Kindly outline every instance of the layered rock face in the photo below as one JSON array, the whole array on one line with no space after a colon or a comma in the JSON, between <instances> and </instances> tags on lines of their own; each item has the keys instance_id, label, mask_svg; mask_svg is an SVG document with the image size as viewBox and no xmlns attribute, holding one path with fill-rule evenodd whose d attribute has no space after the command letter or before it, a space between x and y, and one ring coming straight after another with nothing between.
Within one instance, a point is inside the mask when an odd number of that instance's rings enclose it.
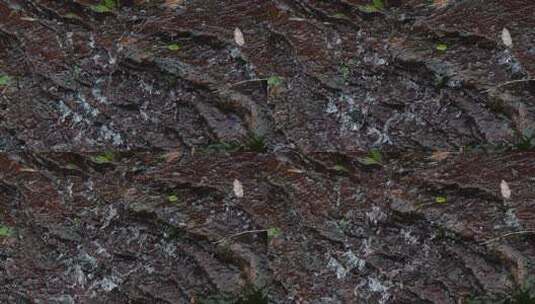
<instances>
[{"instance_id":1,"label":"layered rock face","mask_svg":"<svg viewBox=\"0 0 535 304\"><path fill-rule=\"evenodd\" d=\"M535 276L535 2L524 0L500 1L443 1L275 0L91 1L0 0L0 303L468 303L472 300L495 301L534 291L528 287Z\"/></svg>"}]
</instances>

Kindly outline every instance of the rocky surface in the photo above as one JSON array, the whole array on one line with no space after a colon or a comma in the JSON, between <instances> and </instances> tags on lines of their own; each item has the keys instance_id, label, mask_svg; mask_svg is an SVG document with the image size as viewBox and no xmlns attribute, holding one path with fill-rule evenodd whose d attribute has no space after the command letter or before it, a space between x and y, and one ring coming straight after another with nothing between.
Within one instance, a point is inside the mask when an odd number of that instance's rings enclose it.
<instances>
[{"instance_id":1,"label":"rocky surface","mask_svg":"<svg viewBox=\"0 0 535 304\"><path fill-rule=\"evenodd\" d=\"M0 303L467 303L478 298L506 298L530 284L535 269L535 126L535 4L528 0L496 1L389 1L384 9L370 12L367 1L247 0L122 1L117 7L103 5L115 1L44 1L0 0L0 132ZM504 32L511 34L512 45L505 45Z\"/></svg>"}]
</instances>

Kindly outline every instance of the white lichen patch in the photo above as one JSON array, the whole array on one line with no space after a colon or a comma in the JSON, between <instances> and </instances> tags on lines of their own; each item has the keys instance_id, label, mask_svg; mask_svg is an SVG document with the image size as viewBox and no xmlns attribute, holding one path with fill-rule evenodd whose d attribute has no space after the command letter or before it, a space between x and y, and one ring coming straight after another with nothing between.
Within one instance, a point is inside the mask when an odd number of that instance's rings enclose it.
<instances>
[{"instance_id":1,"label":"white lichen patch","mask_svg":"<svg viewBox=\"0 0 535 304\"><path fill-rule=\"evenodd\" d=\"M78 94L76 99L74 101L80 105L86 117L95 117L99 114L99 110L88 103L84 95L80 94Z\"/></svg>"},{"instance_id":2,"label":"white lichen patch","mask_svg":"<svg viewBox=\"0 0 535 304\"><path fill-rule=\"evenodd\" d=\"M340 126L340 133L355 132L359 131L364 126L369 107L369 103L366 99L362 104L358 104L352 96L345 94L341 94L335 97L329 97L325 107L325 112L334 116Z\"/></svg>"},{"instance_id":3,"label":"white lichen patch","mask_svg":"<svg viewBox=\"0 0 535 304\"><path fill-rule=\"evenodd\" d=\"M95 84L91 91L92 95L99 103L103 104L107 104L108 102L107 98L106 95L105 97L101 88L101 85L104 81L104 79L98 79Z\"/></svg>"},{"instance_id":4,"label":"white lichen patch","mask_svg":"<svg viewBox=\"0 0 535 304\"><path fill-rule=\"evenodd\" d=\"M103 141L107 142L111 142L114 146L118 146L123 144L124 142L121 135L117 132L105 125L104 125L100 128L99 132L99 136Z\"/></svg>"},{"instance_id":5,"label":"white lichen patch","mask_svg":"<svg viewBox=\"0 0 535 304\"><path fill-rule=\"evenodd\" d=\"M382 282L378 279L371 277L369 278L368 279L368 287L371 291L375 293L379 293L380 295L379 303L382 304L386 303L389 299L390 299L391 295L388 291L391 287L389 283Z\"/></svg>"},{"instance_id":6,"label":"white lichen patch","mask_svg":"<svg viewBox=\"0 0 535 304\"><path fill-rule=\"evenodd\" d=\"M349 250L343 254L341 258L344 262L344 263L348 268L355 269L355 268L360 271L364 270L365 264L365 260L358 257L350 250Z\"/></svg>"},{"instance_id":7,"label":"white lichen patch","mask_svg":"<svg viewBox=\"0 0 535 304\"><path fill-rule=\"evenodd\" d=\"M509 49L506 49L499 55L498 60L498 64L507 66L511 71L511 72L516 74L522 72L523 68L519 61L517 60Z\"/></svg>"},{"instance_id":8,"label":"white lichen patch","mask_svg":"<svg viewBox=\"0 0 535 304\"><path fill-rule=\"evenodd\" d=\"M401 229L400 234L407 244L412 245L417 244L418 242L418 237L417 237L413 235L412 234L410 230Z\"/></svg>"},{"instance_id":9,"label":"white lichen patch","mask_svg":"<svg viewBox=\"0 0 535 304\"><path fill-rule=\"evenodd\" d=\"M511 208L507 210L505 216L504 221L507 226L513 228L520 228L521 226L521 225L518 218L515 213L515 209L513 208Z\"/></svg>"},{"instance_id":10,"label":"white lichen patch","mask_svg":"<svg viewBox=\"0 0 535 304\"><path fill-rule=\"evenodd\" d=\"M366 300L366 303L371 303L386 304L390 300L392 296L389 290L393 285L391 282L385 281L381 281L380 279L373 277L369 277L363 280L355 287L353 292L356 297Z\"/></svg>"},{"instance_id":11,"label":"white lichen patch","mask_svg":"<svg viewBox=\"0 0 535 304\"><path fill-rule=\"evenodd\" d=\"M365 261L356 256L351 250L348 250L337 259L331 255L328 262L327 267L328 268L335 272L338 279L342 279L346 277L348 273L355 269L359 271L363 270L365 266Z\"/></svg>"},{"instance_id":12,"label":"white lichen patch","mask_svg":"<svg viewBox=\"0 0 535 304\"><path fill-rule=\"evenodd\" d=\"M371 211L366 212L366 215L369 223L375 225L376 225L380 222L384 221L387 217L387 215L382 211L380 207L376 206L373 206L371 210Z\"/></svg>"},{"instance_id":13,"label":"white lichen patch","mask_svg":"<svg viewBox=\"0 0 535 304\"><path fill-rule=\"evenodd\" d=\"M104 278L96 284L102 289L107 292L109 292L119 286L113 281L113 278Z\"/></svg>"}]
</instances>

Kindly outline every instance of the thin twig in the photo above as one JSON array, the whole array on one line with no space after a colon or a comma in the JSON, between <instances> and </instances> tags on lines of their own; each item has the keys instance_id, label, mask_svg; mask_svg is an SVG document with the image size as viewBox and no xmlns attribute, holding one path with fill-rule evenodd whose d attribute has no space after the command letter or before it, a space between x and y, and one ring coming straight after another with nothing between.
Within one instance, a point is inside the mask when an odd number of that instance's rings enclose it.
<instances>
[{"instance_id":1,"label":"thin twig","mask_svg":"<svg viewBox=\"0 0 535 304\"><path fill-rule=\"evenodd\" d=\"M265 229L261 229L259 230L249 230L240 232L223 238L215 242L215 244L218 244L225 241L242 235L256 233L266 232L269 230Z\"/></svg>"},{"instance_id":2,"label":"thin twig","mask_svg":"<svg viewBox=\"0 0 535 304\"><path fill-rule=\"evenodd\" d=\"M535 234L535 230L523 230L525 231L520 231L508 233L498 237L490 239L481 243L481 245L485 245L504 238L515 235L530 234L532 233Z\"/></svg>"},{"instance_id":3,"label":"thin twig","mask_svg":"<svg viewBox=\"0 0 535 304\"><path fill-rule=\"evenodd\" d=\"M497 89L501 87L516 83L528 82L535 81L535 78L530 78L528 79L523 79L508 81L497 85L488 89L483 91L484 92L488 92L494 89Z\"/></svg>"},{"instance_id":4,"label":"thin twig","mask_svg":"<svg viewBox=\"0 0 535 304\"><path fill-rule=\"evenodd\" d=\"M256 79L251 79L240 81L230 85L230 87L231 87L245 83L252 82L263 81L267 81L267 79L265 78L254 78Z\"/></svg>"}]
</instances>

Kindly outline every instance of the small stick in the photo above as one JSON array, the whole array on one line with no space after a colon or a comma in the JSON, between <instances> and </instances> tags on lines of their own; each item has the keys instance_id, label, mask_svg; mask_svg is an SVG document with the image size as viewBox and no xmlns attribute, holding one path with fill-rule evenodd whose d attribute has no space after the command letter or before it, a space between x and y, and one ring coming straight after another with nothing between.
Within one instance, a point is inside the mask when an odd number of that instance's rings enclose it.
<instances>
[{"instance_id":1,"label":"small stick","mask_svg":"<svg viewBox=\"0 0 535 304\"><path fill-rule=\"evenodd\" d=\"M516 235L529 234L534 233L535 235L535 230L527 230L523 231L520 231L508 233L498 237L482 242L481 245L485 245L501 239L511 236Z\"/></svg>"},{"instance_id":2,"label":"small stick","mask_svg":"<svg viewBox=\"0 0 535 304\"><path fill-rule=\"evenodd\" d=\"M497 89L501 87L516 83L527 82L535 81L535 78L530 78L528 79L523 79L508 81L500 84L488 89L483 91L484 92L488 92L493 89Z\"/></svg>"},{"instance_id":3,"label":"small stick","mask_svg":"<svg viewBox=\"0 0 535 304\"><path fill-rule=\"evenodd\" d=\"M242 235L256 233L266 232L269 230L265 229L261 229L259 230L249 230L240 232L223 238L215 242L215 244L218 244L225 241Z\"/></svg>"},{"instance_id":4,"label":"small stick","mask_svg":"<svg viewBox=\"0 0 535 304\"><path fill-rule=\"evenodd\" d=\"M252 82L262 81L266 81L268 79L264 78L254 78L256 79L252 79L240 81L230 85L230 87L231 87L245 83Z\"/></svg>"}]
</instances>

